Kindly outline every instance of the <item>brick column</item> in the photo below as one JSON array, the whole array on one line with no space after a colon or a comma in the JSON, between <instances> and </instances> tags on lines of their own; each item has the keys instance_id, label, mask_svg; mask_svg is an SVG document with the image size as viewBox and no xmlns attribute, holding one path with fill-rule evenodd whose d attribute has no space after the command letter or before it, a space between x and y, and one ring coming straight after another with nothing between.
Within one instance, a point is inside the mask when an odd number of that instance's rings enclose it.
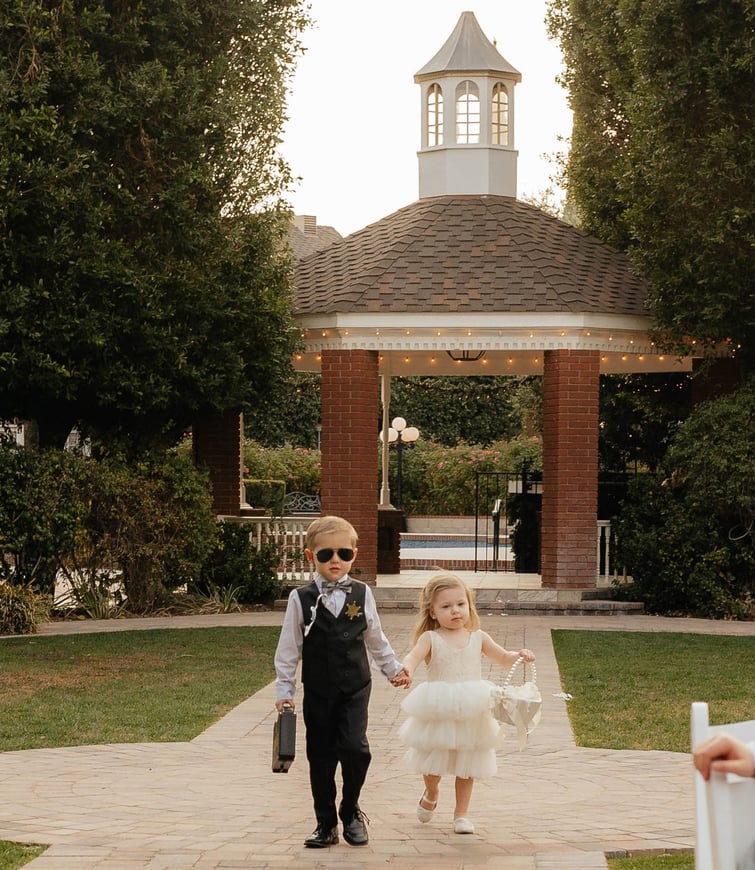
<instances>
[{"instance_id":1,"label":"brick column","mask_svg":"<svg viewBox=\"0 0 755 870\"><path fill-rule=\"evenodd\" d=\"M243 416L236 412L230 412L220 417L204 418L196 422L193 427L193 449L195 465L206 466L209 470L214 510L218 515L237 516L241 515L243 460L242 452L243 440Z\"/></svg>"},{"instance_id":2,"label":"brick column","mask_svg":"<svg viewBox=\"0 0 755 870\"><path fill-rule=\"evenodd\" d=\"M543 486L541 540L541 571L543 588L569 589L595 587L597 583L597 507L599 396L600 353L596 351L545 351L543 391Z\"/></svg>"},{"instance_id":3,"label":"brick column","mask_svg":"<svg viewBox=\"0 0 755 870\"><path fill-rule=\"evenodd\" d=\"M354 526L359 536L359 554L354 567L362 570L355 577L373 584L377 576L378 464L379 365L377 352L362 350L343 351L329 350L322 352L321 367L321 448L322 454L321 513L343 516Z\"/></svg>"}]
</instances>

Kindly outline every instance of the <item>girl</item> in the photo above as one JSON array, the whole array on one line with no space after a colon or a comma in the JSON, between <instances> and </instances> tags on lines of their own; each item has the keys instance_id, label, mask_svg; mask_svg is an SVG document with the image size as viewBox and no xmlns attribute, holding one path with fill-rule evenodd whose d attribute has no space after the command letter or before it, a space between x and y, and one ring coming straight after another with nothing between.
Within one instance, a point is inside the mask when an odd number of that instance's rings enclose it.
<instances>
[{"instance_id":1,"label":"girl","mask_svg":"<svg viewBox=\"0 0 755 870\"><path fill-rule=\"evenodd\" d=\"M440 573L429 580L420 595L420 617L414 633L414 646L404 660L404 669L411 677L422 660L427 664L427 681L412 691L401 705L409 717L399 729L399 737L409 747L405 759L410 769L423 775L425 789L416 810L420 822L429 822L437 805L441 775L455 775L454 833L474 834L474 825L467 817L474 779L493 775L496 771L496 753L501 727L492 715L490 699L491 683L481 679L481 658L483 654L498 664L511 667L520 655L527 663L536 660L529 648L513 652L503 648L482 630L471 592L457 575Z\"/></svg>"}]
</instances>

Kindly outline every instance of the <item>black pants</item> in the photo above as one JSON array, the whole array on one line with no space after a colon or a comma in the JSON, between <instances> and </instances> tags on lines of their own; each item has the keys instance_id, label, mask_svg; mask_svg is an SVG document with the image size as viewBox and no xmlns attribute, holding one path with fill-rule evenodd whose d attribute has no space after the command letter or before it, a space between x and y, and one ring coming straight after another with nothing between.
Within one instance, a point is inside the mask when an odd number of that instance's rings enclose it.
<instances>
[{"instance_id":1,"label":"black pants","mask_svg":"<svg viewBox=\"0 0 755 870\"><path fill-rule=\"evenodd\" d=\"M366 734L368 721L368 707L371 690L371 682L352 695L338 694L332 697L323 697L304 689L303 712L306 734L306 748L315 813L319 825L326 828L336 827L338 816L348 824L358 806L360 793L371 761L371 755ZM336 813L336 769L339 762L341 766L342 784L341 805Z\"/></svg>"}]
</instances>

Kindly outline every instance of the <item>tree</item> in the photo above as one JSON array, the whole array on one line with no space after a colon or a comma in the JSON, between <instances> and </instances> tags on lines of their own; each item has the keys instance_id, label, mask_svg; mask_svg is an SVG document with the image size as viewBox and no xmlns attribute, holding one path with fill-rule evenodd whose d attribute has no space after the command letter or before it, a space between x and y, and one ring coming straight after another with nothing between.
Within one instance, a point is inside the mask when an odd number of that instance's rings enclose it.
<instances>
[{"instance_id":1,"label":"tree","mask_svg":"<svg viewBox=\"0 0 755 870\"><path fill-rule=\"evenodd\" d=\"M392 382L391 416L404 416L410 424L419 428L423 438L447 446L461 444L488 445L500 440L509 440L521 434L532 435L541 431L541 387L539 378L484 376L466 376L462 377L395 377Z\"/></svg>"},{"instance_id":2,"label":"tree","mask_svg":"<svg viewBox=\"0 0 755 870\"><path fill-rule=\"evenodd\" d=\"M246 435L264 447L277 447L286 444L302 448L319 448L318 428L321 416L320 374L305 372L296 372L287 378L282 378L276 386L275 394L270 404L262 404L245 414L244 420ZM271 414L271 406L276 410Z\"/></svg>"},{"instance_id":3,"label":"tree","mask_svg":"<svg viewBox=\"0 0 755 870\"><path fill-rule=\"evenodd\" d=\"M567 68L564 78L574 113L572 148L567 169L569 198L577 207L582 228L629 252L637 268L649 280L649 300L658 328L658 340L676 347L728 345L747 368L755 365L755 189L751 183L755 168L755 90L753 79L755 6L748 0L617 0L552 0L549 17L550 32L560 40Z\"/></svg>"},{"instance_id":4,"label":"tree","mask_svg":"<svg viewBox=\"0 0 755 870\"><path fill-rule=\"evenodd\" d=\"M249 408L261 402L278 375L289 370L293 339L284 242L288 213L280 198L291 177L276 153L283 121L287 78L299 49L298 34L307 21L299 0L156 0L147 4L4 0L0 36L0 363L0 418L35 419L42 443L60 443L74 424L101 438L125 440L135 449L170 442L198 416Z\"/></svg>"},{"instance_id":5,"label":"tree","mask_svg":"<svg viewBox=\"0 0 755 870\"><path fill-rule=\"evenodd\" d=\"M690 395L690 376L671 373L608 375L601 377L600 412L600 461L602 470L613 472L647 470L654 472L659 469L677 427L689 415Z\"/></svg>"}]
</instances>

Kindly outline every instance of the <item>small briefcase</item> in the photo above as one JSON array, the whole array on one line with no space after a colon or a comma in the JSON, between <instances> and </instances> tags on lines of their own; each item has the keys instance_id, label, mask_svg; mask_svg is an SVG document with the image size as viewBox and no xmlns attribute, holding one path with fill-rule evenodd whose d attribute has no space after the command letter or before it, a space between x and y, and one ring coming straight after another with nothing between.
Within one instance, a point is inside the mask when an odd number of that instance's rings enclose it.
<instances>
[{"instance_id":1,"label":"small briefcase","mask_svg":"<svg viewBox=\"0 0 755 870\"><path fill-rule=\"evenodd\" d=\"M296 729L296 714L291 706L284 706L279 713L274 725L273 736L272 771L287 773L295 757Z\"/></svg>"}]
</instances>

